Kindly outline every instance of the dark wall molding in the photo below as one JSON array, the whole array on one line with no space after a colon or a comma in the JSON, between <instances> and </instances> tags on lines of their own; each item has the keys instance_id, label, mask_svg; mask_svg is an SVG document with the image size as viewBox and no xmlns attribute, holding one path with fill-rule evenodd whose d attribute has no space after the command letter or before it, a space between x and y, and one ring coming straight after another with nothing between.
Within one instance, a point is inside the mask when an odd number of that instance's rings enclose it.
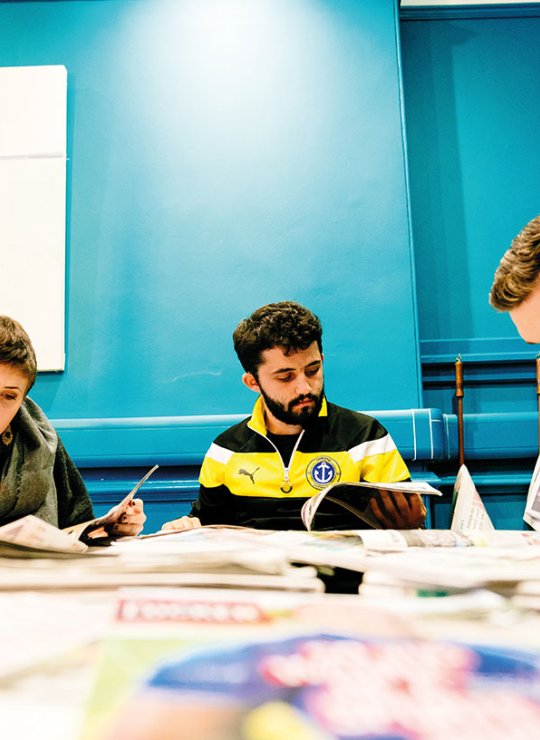
<instances>
[{"instance_id":1,"label":"dark wall molding","mask_svg":"<svg viewBox=\"0 0 540 740\"><path fill-rule=\"evenodd\" d=\"M430 6L414 8L399 8L399 21L436 21L447 20L470 19L517 18L540 17L540 3L531 4L514 4L477 6L463 5L451 7Z\"/></svg>"},{"instance_id":2,"label":"dark wall molding","mask_svg":"<svg viewBox=\"0 0 540 740\"><path fill-rule=\"evenodd\" d=\"M527 362L535 359L538 352L538 347L525 344L521 338L516 335L512 337L486 338L454 338L430 340L421 340L420 347L422 364L432 364L454 362L459 354L464 362L486 363Z\"/></svg>"},{"instance_id":3,"label":"dark wall molding","mask_svg":"<svg viewBox=\"0 0 540 740\"><path fill-rule=\"evenodd\" d=\"M456 339L424 340L420 342L423 379L424 388L452 386L455 382L455 363L458 355L463 363L463 371L467 384L478 385L532 384L536 382L536 359L538 352L538 347L525 344L518 336L487 339L474 339L468 338Z\"/></svg>"}]
</instances>

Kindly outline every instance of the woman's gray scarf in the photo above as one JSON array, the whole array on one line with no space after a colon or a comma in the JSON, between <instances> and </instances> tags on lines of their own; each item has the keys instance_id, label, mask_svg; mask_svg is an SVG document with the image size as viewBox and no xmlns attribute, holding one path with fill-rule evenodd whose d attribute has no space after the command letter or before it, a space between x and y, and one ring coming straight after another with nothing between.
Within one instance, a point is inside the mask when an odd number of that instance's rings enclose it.
<instances>
[{"instance_id":1,"label":"woman's gray scarf","mask_svg":"<svg viewBox=\"0 0 540 740\"><path fill-rule=\"evenodd\" d=\"M15 419L15 432L10 456L7 461L0 480L0 521L11 521L32 513L53 525L58 527L58 504L56 488L53 476L54 465L58 444L58 435L40 408L30 399L26 397Z\"/></svg>"}]
</instances>

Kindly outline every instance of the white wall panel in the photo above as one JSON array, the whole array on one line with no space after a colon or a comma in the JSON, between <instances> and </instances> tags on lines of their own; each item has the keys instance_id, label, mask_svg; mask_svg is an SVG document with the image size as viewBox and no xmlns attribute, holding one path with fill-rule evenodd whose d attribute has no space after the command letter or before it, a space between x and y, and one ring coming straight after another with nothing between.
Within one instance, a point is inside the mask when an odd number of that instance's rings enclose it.
<instances>
[{"instance_id":1,"label":"white wall panel","mask_svg":"<svg viewBox=\"0 0 540 740\"><path fill-rule=\"evenodd\" d=\"M64 334L65 288L66 131L67 71L63 65L0 68L0 305L0 313L9 315L21 322L30 334L35 347L40 370L62 370L65 364Z\"/></svg>"}]
</instances>

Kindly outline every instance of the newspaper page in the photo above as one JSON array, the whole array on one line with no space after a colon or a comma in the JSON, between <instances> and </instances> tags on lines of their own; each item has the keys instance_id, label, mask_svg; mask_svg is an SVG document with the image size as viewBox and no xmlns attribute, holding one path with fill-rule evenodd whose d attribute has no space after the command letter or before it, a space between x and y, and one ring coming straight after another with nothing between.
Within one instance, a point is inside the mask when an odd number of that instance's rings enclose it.
<instances>
[{"instance_id":1,"label":"newspaper page","mask_svg":"<svg viewBox=\"0 0 540 740\"><path fill-rule=\"evenodd\" d=\"M537 531L540 530L540 455L537 460L527 495L526 505L523 520L530 526Z\"/></svg>"},{"instance_id":2,"label":"newspaper page","mask_svg":"<svg viewBox=\"0 0 540 740\"><path fill-rule=\"evenodd\" d=\"M425 549L412 547L407 550L374 555L366 564L366 571L374 571L388 574L406 584L413 584L419 588L434 587L450 592L462 591L475 588L488 588L504 595L511 595L518 584L524 581L539 581L540 549L537 545L527 545L522 547L501 547L493 546L441 547L431 548L428 553Z\"/></svg>"},{"instance_id":3,"label":"newspaper page","mask_svg":"<svg viewBox=\"0 0 540 740\"><path fill-rule=\"evenodd\" d=\"M409 548L456 547L472 546L477 543L468 535L447 530L414 529L410 530L374 529L359 529L357 530L313 531L305 532L296 530L282 531L261 530L257 535L250 532L243 535L245 539L265 545L270 545L283 549L291 561L339 567L364 572L370 563L369 553L401 552ZM540 538L536 538L539 545Z\"/></svg>"},{"instance_id":4,"label":"newspaper page","mask_svg":"<svg viewBox=\"0 0 540 740\"><path fill-rule=\"evenodd\" d=\"M33 515L27 515L19 519L0 527L0 554L5 557L10 555L20 557L32 555L36 556L51 553L82 553L88 550L87 545L74 538L67 533Z\"/></svg>"},{"instance_id":5,"label":"newspaper page","mask_svg":"<svg viewBox=\"0 0 540 740\"><path fill-rule=\"evenodd\" d=\"M302 520L307 530L314 528L316 514L323 501L330 501L346 509L356 516L363 524L375 529L382 528L371 512L370 501L379 489L407 494L434 495L443 495L439 491L424 481L388 482L380 482L374 483L363 481L357 482L337 482L330 485L306 501L301 511Z\"/></svg>"},{"instance_id":6,"label":"newspaper page","mask_svg":"<svg viewBox=\"0 0 540 740\"><path fill-rule=\"evenodd\" d=\"M462 465L459 470L456 479L454 489L454 509L450 528L454 531L475 530L489 531L494 530L494 526L490 518L466 466Z\"/></svg>"}]
</instances>

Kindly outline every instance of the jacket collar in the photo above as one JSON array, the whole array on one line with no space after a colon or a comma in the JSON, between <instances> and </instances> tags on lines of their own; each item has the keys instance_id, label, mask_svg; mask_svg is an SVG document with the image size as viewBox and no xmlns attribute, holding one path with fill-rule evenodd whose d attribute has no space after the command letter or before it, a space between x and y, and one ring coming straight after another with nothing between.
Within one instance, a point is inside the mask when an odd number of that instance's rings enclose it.
<instances>
[{"instance_id":1,"label":"jacket collar","mask_svg":"<svg viewBox=\"0 0 540 740\"><path fill-rule=\"evenodd\" d=\"M264 408L262 398L260 395L256 401L250 418L247 425L251 429L256 432L265 436L267 435L267 430L264 415ZM327 417L328 413L327 402L325 397L323 396L321 408L318 415L319 418Z\"/></svg>"}]
</instances>

